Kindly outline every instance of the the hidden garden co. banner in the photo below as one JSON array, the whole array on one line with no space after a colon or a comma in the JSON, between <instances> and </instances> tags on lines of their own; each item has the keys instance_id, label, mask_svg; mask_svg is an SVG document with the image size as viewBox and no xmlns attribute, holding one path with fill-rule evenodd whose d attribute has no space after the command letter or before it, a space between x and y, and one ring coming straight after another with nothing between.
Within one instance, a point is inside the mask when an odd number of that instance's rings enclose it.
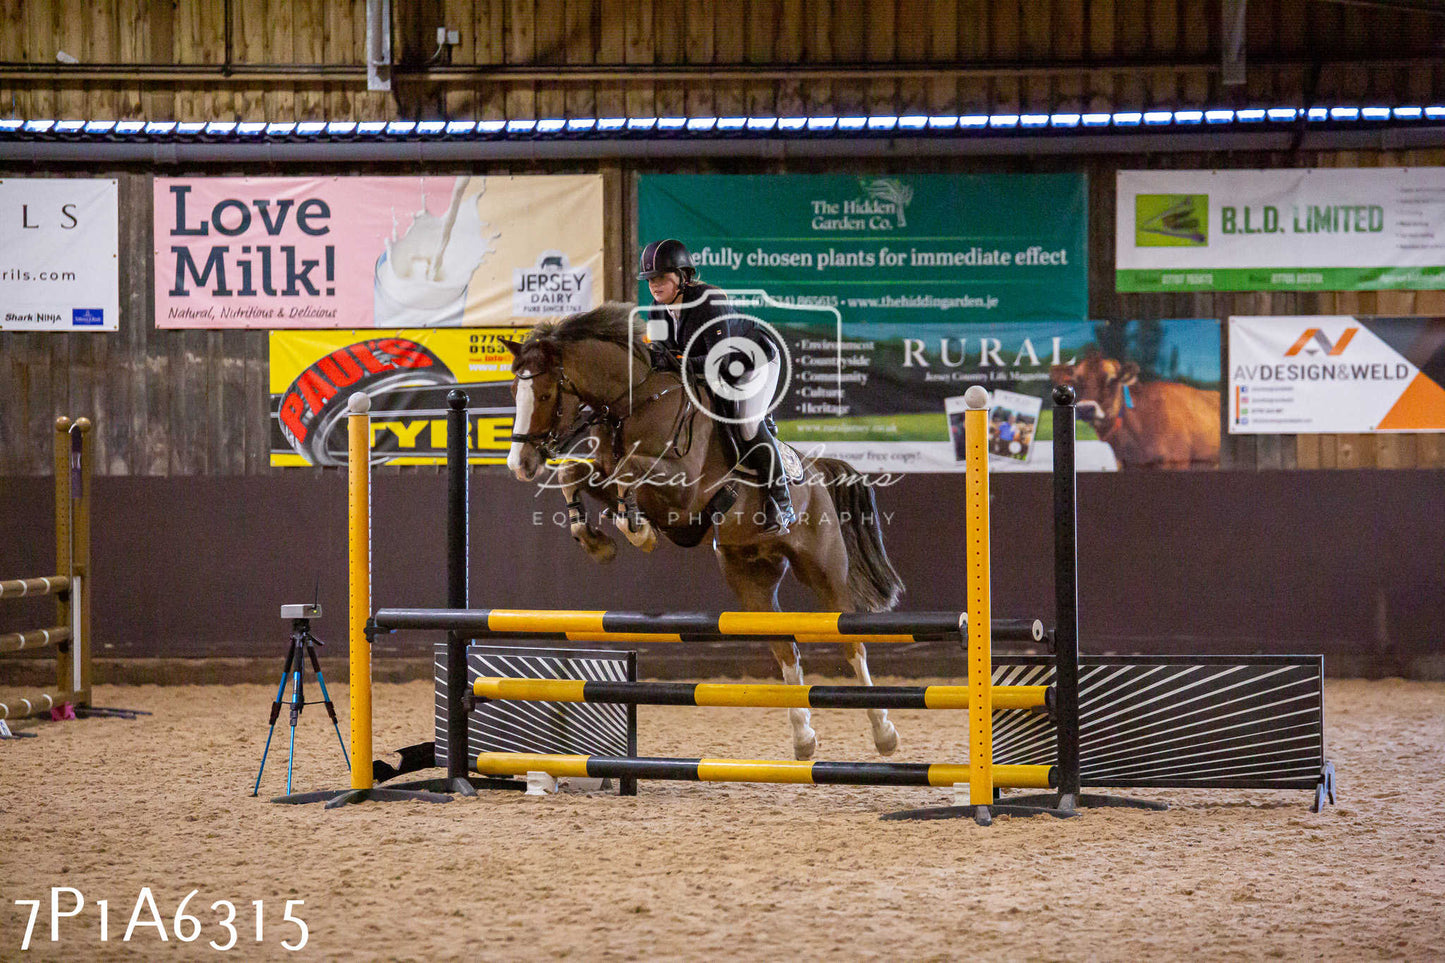
<instances>
[{"instance_id":1,"label":"the hidden garden co. banner","mask_svg":"<svg viewBox=\"0 0 1445 963\"><path fill-rule=\"evenodd\" d=\"M1051 382L1064 381L1075 385L1079 401L1079 466L1081 470L1218 467L1220 445L1220 324L1209 319L1129 322L1008 322L962 325L939 323L843 323L840 336L825 324L795 320L776 323L788 346L788 386L775 412L781 435L801 448L842 458L864 472L963 471L963 394L976 383L991 391L990 446L992 468L1005 471L1046 471L1052 468Z\"/></svg>"},{"instance_id":2,"label":"the hidden garden co. banner","mask_svg":"<svg viewBox=\"0 0 1445 963\"><path fill-rule=\"evenodd\" d=\"M761 289L783 302L837 308L846 324L1081 319L1087 316L1087 188L1084 174L857 176L835 175L658 175L641 177L639 189L639 239L642 243L667 237L682 239L692 252L702 279L725 288ZM645 285L639 286L639 298L649 301Z\"/></svg>"},{"instance_id":3,"label":"the hidden garden co. banner","mask_svg":"<svg viewBox=\"0 0 1445 963\"><path fill-rule=\"evenodd\" d=\"M118 217L118 191L115 179L42 179L0 178L0 331L117 331L119 322Z\"/></svg>"},{"instance_id":4,"label":"the hidden garden co. banner","mask_svg":"<svg viewBox=\"0 0 1445 963\"><path fill-rule=\"evenodd\" d=\"M504 464L513 425L511 355L498 339L519 335L513 328L470 329L435 328L406 330L278 331L270 333L271 459L272 466L345 465L347 456L347 405L350 394L365 390L371 397L373 458L376 462L402 465L445 464L447 425L446 393L459 386L469 393L469 460L475 464Z\"/></svg>"},{"instance_id":5,"label":"the hidden garden co. banner","mask_svg":"<svg viewBox=\"0 0 1445 963\"><path fill-rule=\"evenodd\" d=\"M1230 433L1275 434L1445 431L1445 318L1407 317L1302 316L1298 317L1233 317L1229 319Z\"/></svg>"},{"instance_id":6,"label":"the hidden garden co. banner","mask_svg":"<svg viewBox=\"0 0 1445 963\"><path fill-rule=\"evenodd\" d=\"M588 309L602 302L603 190L600 175L478 176L446 177L157 178L154 183L156 325L163 328L335 328L523 325Z\"/></svg>"},{"instance_id":7,"label":"the hidden garden co. banner","mask_svg":"<svg viewBox=\"0 0 1445 963\"><path fill-rule=\"evenodd\" d=\"M1272 170L1122 171L1117 174L1116 247L1116 286L1119 291L1220 291L1434 289L1445 286L1445 168L1401 168Z\"/></svg>"}]
</instances>

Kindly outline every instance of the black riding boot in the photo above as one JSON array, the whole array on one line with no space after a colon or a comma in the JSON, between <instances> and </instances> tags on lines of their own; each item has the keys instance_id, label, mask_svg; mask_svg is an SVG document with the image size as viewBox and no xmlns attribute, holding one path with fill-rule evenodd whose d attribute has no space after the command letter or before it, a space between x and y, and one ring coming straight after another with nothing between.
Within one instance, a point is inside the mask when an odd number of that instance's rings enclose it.
<instances>
[{"instance_id":1,"label":"black riding boot","mask_svg":"<svg viewBox=\"0 0 1445 963\"><path fill-rule=\"evenodd\" d=\"M796 518L791 502L788 482L777 447L778 443L764 425L759 427L758 432L751 441L744 442L744 464L758 476L759 481L766 485L766 494L763 500L765 516L763 530L765 534L786 534Z\"/></svg>"}]
</instances>

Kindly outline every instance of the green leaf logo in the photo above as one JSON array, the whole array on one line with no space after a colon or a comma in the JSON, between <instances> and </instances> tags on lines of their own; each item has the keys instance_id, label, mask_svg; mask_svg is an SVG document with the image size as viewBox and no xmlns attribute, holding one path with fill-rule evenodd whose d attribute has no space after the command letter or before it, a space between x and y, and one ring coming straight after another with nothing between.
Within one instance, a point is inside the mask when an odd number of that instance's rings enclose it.
<instances>
[{"instance_id":1,"label":"green leaf logo","mask_svg":"<svg viewBox=\"0 0 1445 963\"><path fill-rule=\"evenodd\" d=\"M1208 194L1140 194L1135 196L1135 247L1208 246Z\"/></svg>"}]
</instances>

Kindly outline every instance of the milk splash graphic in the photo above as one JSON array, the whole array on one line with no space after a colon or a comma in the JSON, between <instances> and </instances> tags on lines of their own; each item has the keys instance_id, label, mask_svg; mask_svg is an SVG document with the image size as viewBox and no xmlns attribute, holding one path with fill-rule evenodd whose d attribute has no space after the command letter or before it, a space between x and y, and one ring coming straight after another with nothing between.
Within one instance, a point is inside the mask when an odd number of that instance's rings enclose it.
<instances>
[{"instance_id":1,"label":"milk splash graphic","mask_svg":"<svg viewBox=\"0 0 1445 963\"><path fill-rule=\"evenodd\" d=\"M410 228L399 239L396 234L397 227L393 211L393 234L376 265L374 293L374 323L378 327L457 325L463 324L468 284L486 256L494 252L489 243L500 234L484 235L478 207L479 193L463 201L471 177L456 177L448 209L442 218L427 211L424 187L422 209L414 214Z\"/></svg>"}]
</instances>

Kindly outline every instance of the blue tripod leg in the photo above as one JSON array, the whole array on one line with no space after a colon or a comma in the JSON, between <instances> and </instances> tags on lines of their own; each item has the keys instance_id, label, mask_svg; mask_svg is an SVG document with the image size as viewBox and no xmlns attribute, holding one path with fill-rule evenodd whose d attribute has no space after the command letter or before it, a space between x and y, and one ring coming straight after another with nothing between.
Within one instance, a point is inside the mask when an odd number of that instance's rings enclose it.
<instances>
[{"instance_id":1,"label":"blue tripod leg","mask_svg":"<svg viewBox=\"0 0 1445 963\"><path fill-rule=\"evenodd\" d=\"M290 746L288 758L287 787L287 795L292 794L292 777L294 765L294 743L297 725L305 704L303 692L303 680L304 660L298 645L294 662L294 678L293 695L289 720L290 726Z\"/></svg>"},{"instance_id":2,"label":"blue tripod leg","mask_svg":"<svg viewBox=\"0 0 1445 963\"><path fill-rule=\"evenodd\" d=\"M253 789L252 797L258 796L259 786L267 759L276 723L279 719L286 682L290 672L293 657L296 653L296 643L294 637L288 650L285 664L278 689L270 714L270 725L263 755Z\"/></svg>"},{"instance_id":3,"label":"blue tripod leg","mask_svg":"<svg viewBox=\"0 0 1445 963\"><path fill-rule=\"evenodd\" d=\"M323 702L332 722L342 749L343 755L349 770L350 766L349 756L345 741L340 733L338 717L326 687L323 674L315 650L308 640L306 650L314 670L323 699Z\"/></svg>"}]
</instances>

